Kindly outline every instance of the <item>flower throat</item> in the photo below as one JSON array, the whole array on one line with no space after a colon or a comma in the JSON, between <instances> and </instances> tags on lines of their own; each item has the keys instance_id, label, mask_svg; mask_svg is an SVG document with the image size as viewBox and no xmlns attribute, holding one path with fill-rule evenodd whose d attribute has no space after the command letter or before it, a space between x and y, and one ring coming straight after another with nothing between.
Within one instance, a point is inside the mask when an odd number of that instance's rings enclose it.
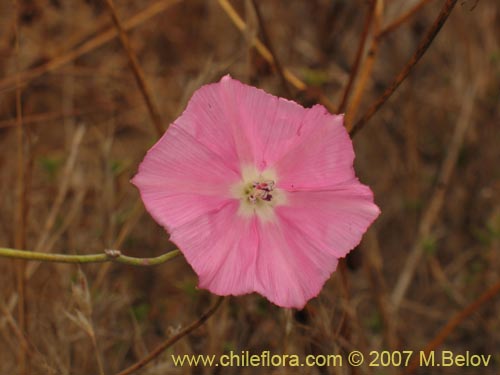
<instances>
[{"instance_id":1,"label":"flower throat","mask_svg":"<svg viewBox=\"0 0 500 375\"><path fill-rule=\"evenodd\" d=\"M249 184L245 190L245 194L249 202L253 204L257 204L260 202L270 202L273 198L273 191L276 183L272 180L266 180L264 181L255 181Z\"/></svg>"}]
</instances>

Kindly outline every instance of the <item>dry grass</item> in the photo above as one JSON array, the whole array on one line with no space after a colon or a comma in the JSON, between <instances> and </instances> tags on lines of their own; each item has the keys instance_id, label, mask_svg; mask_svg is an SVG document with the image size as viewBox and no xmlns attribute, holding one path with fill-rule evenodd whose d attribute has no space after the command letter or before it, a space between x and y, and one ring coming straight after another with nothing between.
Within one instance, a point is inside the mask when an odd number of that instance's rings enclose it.
<instances>
[{"instance_id":1,"label":"dry grass","mask_svg":"<svg viewBox=\"0 0 500 375\"><path fill-rule=\"evenodd\" d=\"M292 0L258 1L261 19L249 11L248 28L240 33L217 0L115 0L116 14L128 33L130 52L124 50L104 0L0 0L0 245L24 244L28 249L51 252L94 253L114 246L134 256L154 256L173 248L166 233L137 207L138 193L128 181L157 135L144 93L156 105L164 127L179 115L194 89L229 72L238 79L308 105L321 101L340 105L370 7L369 1ZM359 248L349 256L344 281L338 271L303 312L287 313L255 295L227 299L213 319L168 349L167 353L222 353L229 350L259 352L325 354L388 349L421 350L450 319L500 279L499 129L500 119L500 7L497 0L460 1L429 50L397 91L355 138L356 167L361 180L373 187L382 214ZM196 288L196 276L181 257L170 263L146 270L120 265L17 265L12 261L0 258L0 374L114 374L138 361L161 342L202 315L216 298ZM355 122L400 71L439 12L443 1L426 1L416 14L377 41L376 55L360 62L361 91L355 91L357 112L349 114ZM440 347L459 353L493 354L492 364L486 370L441 368L439 374L500 373L500 298L496 294L454 329ZM174 368L165 354L143 370L142 374L199 374L301 373L279 368L207 369ZM377 29L382 30L420 1L378 0ZM355 372L352 368L312 368L309 374L393 374L398 370L362 367ZM235 0L230 2L242 18L253 2ZM394 292L402 277L409 277L408 290ZM252 47L257 36L268 55L263 56ZM130 53L135 53L140 73L130 70ZM148 89L141 91L135 78L142 73ZM309 89L298 91L299 83L290 79L290 73ZM373 45L373 32L367 34L366 49ZM15 277L22 271L25 276L22 286Z\"/></svg>"}]
</instances>

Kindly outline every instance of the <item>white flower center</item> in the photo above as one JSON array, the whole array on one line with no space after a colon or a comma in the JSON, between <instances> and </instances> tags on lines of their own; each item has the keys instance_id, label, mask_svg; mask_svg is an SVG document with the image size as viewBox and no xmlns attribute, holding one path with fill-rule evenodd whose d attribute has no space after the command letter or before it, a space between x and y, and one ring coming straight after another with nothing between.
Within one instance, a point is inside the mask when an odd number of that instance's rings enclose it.
<instances>
[{"instance_id":1,"label":"white flower center","mask_svg":"<svg viewBox=\"0 0 500 375\"><path fill-rule=\"evenodd\" d=\"M255 167L244 167L242 170L242 181L234 185L231 190L233 197L240 201L239 214L246 217L250 217L256 215L265 221L274 219L274 207L285 203L285 192L276 186L277 180L276 173L270 169L259 172Z\"/></svg>"}]
</instances>

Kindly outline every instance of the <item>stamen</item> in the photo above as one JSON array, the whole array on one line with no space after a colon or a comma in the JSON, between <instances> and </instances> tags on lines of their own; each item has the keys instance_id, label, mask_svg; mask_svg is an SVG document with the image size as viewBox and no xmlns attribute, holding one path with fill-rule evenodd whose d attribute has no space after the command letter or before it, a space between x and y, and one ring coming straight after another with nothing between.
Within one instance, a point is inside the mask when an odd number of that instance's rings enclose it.
<instances>
[{"instance_id":1,"label":"stamen","mask_svg":"<svg viewBox=\"0 0 500 375\"><path fill-rule=\"evenodd\" d=\"M276 207L286 204L287 200L286 192L280 189L276 183L278 177L273 169L260 171L252 166L243 166L241 173L241 181L235 184L231 188L232 197L240 202L238 211L241 216L248 217L258 216L264 223L274 219L275 215L274 211Z\"/></svg>"},{"instance_id":2,"label":"stamen","mask_svg":"<svg viewBox=\"0 0 500 375\"><path fill-rule=\"evenodd\" d=\"M251 204L256 204L260 201L264 201L271 202L273 196L269 193L274 190L275 182L272 180L267 180L263 181L256 181L252 182L251 187L249 187L248 199Z\"/></svg>"}]
</instances>

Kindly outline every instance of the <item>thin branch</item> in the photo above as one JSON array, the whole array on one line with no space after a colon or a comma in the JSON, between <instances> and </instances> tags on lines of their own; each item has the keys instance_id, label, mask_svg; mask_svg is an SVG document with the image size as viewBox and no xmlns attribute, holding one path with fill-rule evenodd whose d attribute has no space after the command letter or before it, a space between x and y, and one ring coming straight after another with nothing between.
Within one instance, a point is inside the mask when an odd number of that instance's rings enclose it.
<instances>
[{"instance_id":1,"label":"thin branch","mask_svg":"<svg viewBox=\"0 0 500 375\"><path fill-rule=\"evenodd\" d=\"M168 348L178 341L182 338L186 336L199 327L205 323L217 310L221 304L225 297L219 297L215 304L198 319L192 323L183 330L177 334L171 337L159 345L149 354L138 362L126 369L116 375L129 375L140 369L146 365L157 357Z\"/></svg>"},{"instance_id":2,"label":"thin branch","mask_svg":"<svg viewBox=\"0 0 500 375\"><path fill-rule=\"evenodd\" d=\"M30 345L26 338L16 323L10 311L11 309L4 304L3 299L0 303L0 310L3 314L8 324L14 332L17 339L24 352L31 355L30 349Z\"/></svg>"},{"instance_id":3,"label":"thin branch","mask_svg":"<svg viewBox=\"0 0 500 375\"><path fill-rule=\"evenodd\" d=\"M384 92L369 108L357 123L355 124L350 132L351 138L364 127L367 122L380 108L406 78L414 67L425 53L438 33L450 14L457 1L458 0L446 0L444 5L435 21L423 38L419 44L417 49L408 62L390 85Z\"/></svg>"},{"instance_id":4,"label":"thin branch","mask_svg":"<svg viewBox=\"0 0 500 375\"><path fill-rule=\"evenodd\" d=\"M352 99L346 112L345 121L345 125L348 132L351 128L362 98L371 76L377 52L378 52L379 40L377 36L379 30L384 9L384 0L373 0L374 2L373 29L371 43L366 58L363 63L361 70L360 76L357 82L356 86L352 95Z\"/></svg>"},{"instance_id":5,"label":"thin branch","mask_svg":"<svg viewBox=\"0 0 500 375\"><path fill-rule=\"evenodd\" d=\"M129 63L145 101L158 136L160 137L163 133L162 122L158 109L154 102L151 90L146 80L144 73L134 52L131 47L129 39L119 18L114 5L113 0L105 0L106 4L118 33L122 46L126 52Z\"/></svg>"},{"instance_id":6,"label":"thin branch","mask_svg":"<svg viewBox=\"0 0 500 375\"><path fill-rule=\"evenodd\" d=\"M245 22L239 15L229 2L228 0L218 0L218 2L221 7L226 13L235 26L242 32L246 31L247 27ZM271 53L263 43L256 37L254 41L254 46L264 59L270 63L274 65L274 61L273 57ZM286 77L298 90L305 90L306 86L300 79L294 76L292 80L290 81L290 77Z\"/></svg>"},{"instance_id":7,"label":"thin branch","mask_svg":"<svg viewBox=\"0 0 500 375\"><path fill-rule=\"evenodd\" d=\"M390 301L386 280L383 275L383 258L381 254L378 236L375 230L372 229L366 233L366 240L362 241L363 252L366 254L367 260L364 264L369 277L372 293L376 302L383 322L384 330L384 340L389 350L398 350L398 342L396 322L394 311Z\"/></svg>"},{"instance_id":8,"label":"thin branch","mask_svg":"<svg viewBox=\"0 0 500 375\"><path fill-rule=\"evenodd\" d=\"M26 217L26 196L25 192L26 188L25 183L25 140L24 127L22 113L22 94L21 89L19 67L19 29L18 22L15 22L15 26L16 42L15 40L16 72L15 76L16 84L15 97L16 119L17 153L17 206L15 222L16 224L15 237L14 241L16 247L25 247ZM16 0L15 3L16 10L18 10L18 1ZM16 13L16 20L18 16L18 13Z\"/></svg>"},{"instance_id":9,"label":"thin branch","mask_svg":"<svg viewBox=\"0 0 500 375\"><path fill-rule=\"evenodd\" d=\"M341 293L344 304L342 310L342 317L338 326L337 331L339 335L349 341L352 335L352 325L354 321L351 305L351 291L348 272L347 268L346 259L344 258L339 260L337 268L339 270L340 288ZM348 315L350 319L347 319Z\"/></svg>"},{"instance_id":10,"label":"thin branch","mask_svg":"<svg viewBox=\"0 0 500 375\"><path fill-rule=\"evenodd\" d=\"M19 65L20 47L20 33L18 21L19 17L19 0L14 0L15 14L15 66L16 70L15 77L16 83L15 98L16 112L17 158L17 192L16 200L17 204L15 214L15 231L14 246L24 248L26 241L27 214L26 177L25 148L25 133L22 114L23 110L22 105L22 93L20 79L20 69ZM15 266L16 286L19 299L17 314L18 323L21 334L26 334L27 324L25 289L26 288L24 275L25 269L25 264L16 262ZM27 348L21 345L18 349L18 370L20 375L24 375L28 372L27 357Z\"/></svg>"},{"instance_id":11,"label":"thin branch","mask_svg":"<svg viewBox=\"0 0 500 375\"><path fill-rule=\"evenodd\" d=\"M19 81L24 84L49 72L53 71L109 42L119 35L115 28L111 28L84 42L78 47L62 55L55 57L46 63L32 69L19 73ZM127 31L140 25L157 15L166 10L173 5L178 3L182 0L159 0L135 15L123 23L123 28ZM6 90L16 87L16 77L10 76L0 81L0 92Z\"/></svg>"},{"instance_id":12,"label":"thin branch","mask_svg":"<svg viewBox=\"0 0 500 375\"><path fill-rule=\"evenodd\" d=\"M78 47L62 55L56 57L44 64L32 69L19 73L19 81L26 83L48 72L51 72L109 42L115 38L118 34L114 27L84 42ZM138 13L123 23L123 29L127 31L140 25L174 5L182 0L159 0ZM143 212L140 201L136 201L134 208L134 212L138 211L138 214L134 214L124 225L117 239L113 245L114 248L119 248L128 233L137 219ZM8 89L12 87L12 85L16 85L16 80L9 77L0 82L0 91ZM107 272L109 264L104 264L100 270L98 275L101 282ZM97 281L96 285L101 284Z\"/></svg>"},{"instance_id":13,"label":"thin branch","mask_svg":"<svg viewBox=\"0 0 500 375\"><path fill-rule=\"evenodd\" d=\"M121 248L129 233L133 229L140 218L144 212L144 207L140 199L136 199L130 215L125 222L121 228L119 233L112 245L113 248ZM105 264L101 265L99 270L95 278L93 290L98 290L102 285L108 272L111 265L109 262Z\"/></svg>"},{"instance_id":14,"label":"thin branch","mask_svg":"<svg viewBox=\"0 0 500 375\"><path fill-rule=\"evenodd\" d=\"M277 56L277 55L270 38L261 12L256 0L251 0L254 8L262 35L263 40L265 44L269 50L272 56L274 61L274 65L279 76L283 87L288 95L291 95L291 91L284 74L283 67L280 61Z\"/></svg>"},{"instance_id":15,"label":"thin branch","mask_svg":"<svg viewBox=\"0 0 500 375\"><path fill-rule=\"evenodd\" d=\"M500 280L474 301L448 321L448 322L438 333L431 342L430 342L419 352L427 354L438 348L460 323L471 315L483 305L500 293ZM411 361L404 374L412 374L419 366L419 362L418 359Z\"/></svg>"},{"instance_id":16,"label":"thin branch","mask_svg":"<svg viewBox=\"0 0 500 375\"><path fill-rule=\"evenodd\" d=\"M35 124L40 122L63 119L65 117L71 117L79 115L82 112L76 110L71 113L66 113L58 111L55 111L40 113L24 116L23 120L25 125ZM4 128L15 127L18 119L6 119L4 120L0 120L0 129Z\"/></svg>"},{"instance_id":17,"label":"thin branch","mask_svg":"<svg viewBox=\"0 0 500 375\"><path fill-rule=\"evenodd\" d=\"M155 266L166 262L181 254L179 250L174 250L159 256L150 258L138 258L124 255L118 250L105 250L104 253L80 255L67 254L47 253L7 248L0 247L0 257L11 258L32 261L37 261L61 263L97 263L112 262L121 263L134 266Z\"/></svg>"},{"instance_id":18,"label":"thin branch","mask_svg":"<svg viewBox=\"0 0 500 375\"><path fill-rule=\"evenodd\" d=\"M369 31L371 26L375 11L376 0L372 0L371 5L366 16L364 25L353 65L349 76L348 81L343 93L341 101L338 108L336 112L339 113L343 113L346 107L348 98L353 84L356 78L363 54L365 47Z\"/></svg>"},{"instance_id":19,"label":"thin branch","mask_svg":"<svg viewBox=\"0 0 500 375\"><path fill-rule=\"evenodd\" d=\"M65 163L61 178L59 182L59 187L54 199L48 215L45 221L41 235L38 239L34 248L35 251L42 251L46 250L46 243L53 228L69 189L72 175L75 169L75 165L77 160L80 149L80 147L86 131L85 125L80 125L75 131L69 148L70 152ZM25 247L16 245L16 247Z\"/></svg>"},{"instance_id":20,"label":"thin branch","mask_svg":"<svg viewBox=\"0 0 500 375\"><path fill-rule=\"evenodd\" d=\"M243 20L229 2L228 0L218 0L218 3L238 29L243 32L246 30L247 26ZM308 85L299 79L295 74L285 67L283 67L283 75L290 84L300 91L308 91ZM272 54L266 46L257 38L254 38L253 44L258 53L269 63L275 67L275 62ZM332 102L323 94L319 93L316 97L330 112L335 113L336 109Z\"/></svg>"},{"instance_id":21,"label":"thin branch","mask_svg":"<svg viewBox=\"0 0 500 375\"><path fill-rule=\"evenodd\" d=\"M397 281L392 294L391 299L395 309L397 310L408 289L424 251L424 244L428 240L432 230L439 216L444 201L446 189L450 182L453 171L456 165L457 159L465 137L466 132L470 124L473 111L476 92L476 88L474 85L464 96L461 113L459 115L446 156L442 164L437 183L429 203L424 212L420 221L418 231L417 238L408 256Z\"/></svg>"},{"instance_id":22,"label":"thin branch","mask_svg":"<svg viewBox=\"0 0 500 375\"><path fill-rule=\"evenodd\" d=\"M105 375L104 366L101 353L100 352L97 343L96 335L95 334L93 326L92 329L92 333L90 336L90 338L94 352L97 364L97 366L99 370L99 375Z\"/></svg>"},{"instance_id":23,"label":"thin branch","mask_svg":"<svg viewBox=\"0 0 500 375\"><path fill-rule=\"evenodd\" d=\"M422 8L428 3L433 0L421 0L420 2L399 17L395 20L386 26L382 28L382 30L378 33L378 37L381 38L385 37L388 34L392 32L398 28L403 24Z\"/></svg>"},{"instance_id":24,"label":"thin branch","mask_svg":"<svg viewBox=\"0 0 500 375\"><path fill-rule=\"evenodd\" d=\"M50 248L47 244L57 218L62 208L63 203L67 195L69 188L71 179L79 152L81 143L85 134L86 128L81 124L75 131L70 147L70 152L65 164L59 184L59 187L54 199L48 215L43 226L43 229L34 247L34 252L46 252L50 250ZM32 263L25 269L25 277L29 280L39 267L38 263ZM22 248L25 246L20 246L16 245L17 248Z\"/></svg>"}]
</instances>

